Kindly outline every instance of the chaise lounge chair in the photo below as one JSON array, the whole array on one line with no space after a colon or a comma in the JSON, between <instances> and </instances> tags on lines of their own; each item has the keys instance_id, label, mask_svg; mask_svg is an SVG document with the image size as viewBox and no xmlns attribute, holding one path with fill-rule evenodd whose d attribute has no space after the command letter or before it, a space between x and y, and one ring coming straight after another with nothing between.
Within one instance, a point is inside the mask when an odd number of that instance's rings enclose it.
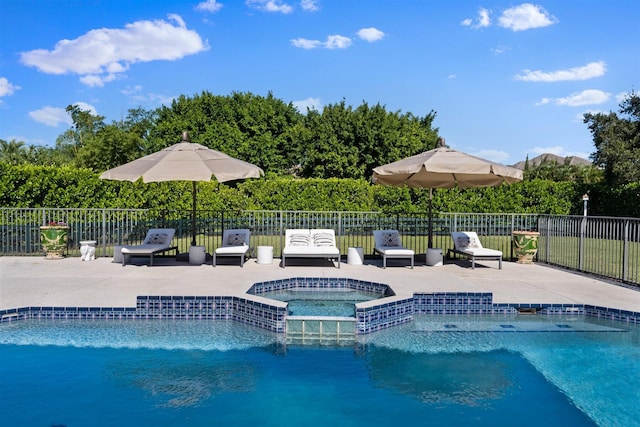
<instances>
[{"instance_id":1,"label":"chaise lounge chair","mask_svg":"<svg viewBox=\"0 0 640 427\"><path fill-rule=\"evenodd\" d=\"M212 265L216 267L216 258L223 256L233 256L240 257L240 266L243 267L245 259L250 250L250 229L228 229L223 231L222 246L219 247L214 251Z\"/></svg>"},{"instance_id":2,"label":"chaise lounge chair","mask_svg":"<svg viewBox=\"0 0 640 427\"><path fill-rule=\"evenodd\" d=\"M132 256L145 257L150 257L149 267L153 265L154 256L158 254L174 250L177 257L178 251L177 246L170 246L175 233L175 229L149 229L142 245L128 246L123 246L121 250L122 256L122 264L124 267Z\"/></svg>"},{"instance_id":3,"label":"chaise lounge chair","mask_svg":"<svg viewBox=\"0 0 640 427\"><path fill-rule=\"evenodd\" d=\"M340 252L336 244L335 231L332 229L287 229L285 232L285 245L282 251L282 267L286 267L286 259L290 257L317 258L333 259L337 260L337 268L340 268Z\"/></svg>"},{"instance_id":4,"label":"chaise lounge chair","mask_svg":"<svg viewBox=\"0 0 640 427\"><path fill-rule=\"evenodd\" d=\"M373 232L375 243L374 252L380 254L383 259L383 268L386 268L386 264L387 258L409 258L411 263L411 268L414 268L414 259L415 253L414 251L403 246L401 240L398 230L374 230Z\"/></svg>"},{"instance_id":5,"label":"chaise lounge chair","mask_svg":"<svg viewBox=\"0 0 640 427\"><path fill-rule=\"evenodd\" d=\"M477 233L473 232L452 232L451 236L454 242L455 249L449 249L448 254L452 252L470 257L472 264L472 269L475 269L475 260L495 260L499 261L499 269L502 269L502 260L503 254L501 251L492 249L484 248L479 240Z\"/></svg>"}]
</instances>

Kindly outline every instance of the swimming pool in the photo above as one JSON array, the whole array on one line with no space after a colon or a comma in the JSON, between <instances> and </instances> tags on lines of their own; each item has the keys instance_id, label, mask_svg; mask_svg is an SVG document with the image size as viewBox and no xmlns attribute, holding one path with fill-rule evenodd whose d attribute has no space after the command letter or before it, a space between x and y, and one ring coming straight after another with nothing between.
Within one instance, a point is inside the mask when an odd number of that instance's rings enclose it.
<instances>
[{"instance_id":1,"label":"swimming pool","mask_svg":"<svg viewBox=\"0 0 640 427\"><path fill-rule=\"evenodd\" d=\"M355 304L359 302L370 301L376 299L381 298L381 295L369 292L353 290L339 290L311 291L294 289L288 290L268 292L262 294L264 297L281 301L287 302L288 315L299 316L336 316L355 317Z\"/></svg>"},{"instance_id":2,"label":"swimming pool","mask_svg":"<svg viewBox=\"0 0 640 427\"><path fill-rule=\"evenodd\" d=\"M476 316L470 317L417 315L413 322L359 337L356 345L348 347L314 347L286 346L281 335L234 322L218 321L45 321L29 320L0 324L0 377L3 381L0 414L13 425L83 425L102 426L125 425L299 425L384 426L388 425L509 426L542 422L549 426L633 426L640 420L640 386L640 327L579 316Z\"/></svg>"}]
</instances>

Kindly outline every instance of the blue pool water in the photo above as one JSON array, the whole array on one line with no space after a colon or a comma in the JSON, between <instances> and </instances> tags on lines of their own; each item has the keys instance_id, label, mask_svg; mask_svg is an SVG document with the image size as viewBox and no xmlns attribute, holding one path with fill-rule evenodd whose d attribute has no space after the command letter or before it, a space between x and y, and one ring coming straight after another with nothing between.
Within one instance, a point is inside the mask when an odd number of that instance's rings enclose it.
<instances>
[{"instance_id":1,"label":"blue pool water","mask_svg":"<svg viewBox=\"0 0 640 427\"><path fill-rule=\"evenodd\" d=\"M415 322L362 337L354 347L307 347L285 346L277 335L232 322L186 321L25 321L0 325L0 376L2 383L0 414L5 425L51 426L113 426L118 425L159 426L210 425L259 426L293 425L388 426L402 425L463 426L508 426L542 423L546 426L635 426L640 421L640 328L579 317L460 317L418 316Z\"/></svg>"},{"instance_id":2,"label":"blue pool water","mask_svg":"<svg viewBox=\"0 0 640 427\"><path fill-rule=\"evenodd\" d=\"M291 289L280 291L266 292L260 295L275 300L288 302L288 314L295 316L330 316L355 317L355 303L377 299L383 296L368 292L348 289L331 291L327 290L317 291Z\"/></svg>"}]
</instances>

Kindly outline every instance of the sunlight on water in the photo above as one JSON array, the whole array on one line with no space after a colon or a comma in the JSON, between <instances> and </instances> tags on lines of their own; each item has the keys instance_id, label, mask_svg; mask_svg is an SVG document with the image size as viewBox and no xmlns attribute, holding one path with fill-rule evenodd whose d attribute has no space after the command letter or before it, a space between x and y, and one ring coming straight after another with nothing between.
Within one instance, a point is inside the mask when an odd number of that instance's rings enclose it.
<instances>
[{"instance_id":1,"label":"sunlight on water","mask_svg":"<svg viewBox=\"0 0 640 427\"><path fill-rule=\"evenodd\" d=\"M48 345L82 347L140 348L174 350L188 350L192 349L226 351L268 346L278 340L277 334L230 321L194 321L190 320L174 321L143 320L103 321L76 320L64 321L43 321L18 322L0 326L0 344L33 345Z\"/></svg>"},{"instance_id":2,"label":"sunlight on water","mask_svg":"<svg viewBox=\"0 0 640 427\"><path fill-rule=\"evenodd\" d=\"M0 412L15 425L212 425L370 425L444 425L512 426L515 419L544 419L546 425L631 427L640 417L640 387L640 327L577 317L512 316L490 317L416 316L415 322L361 337L353 348L286 346L278 335L238 323L215 321L24 321L0 325L0 372L4 389Z\"/></svg>"}]
</instances>

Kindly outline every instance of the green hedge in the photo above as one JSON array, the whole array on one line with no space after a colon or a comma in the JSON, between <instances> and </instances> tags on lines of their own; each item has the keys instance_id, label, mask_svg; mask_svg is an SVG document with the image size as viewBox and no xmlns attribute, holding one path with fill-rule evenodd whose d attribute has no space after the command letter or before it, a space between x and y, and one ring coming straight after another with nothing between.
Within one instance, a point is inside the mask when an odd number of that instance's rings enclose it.
<instances>
[{"instance_id":1,"label":"green hedge","mask_svg":"<svg viewBox=\"0 0 640 427\"><path fill-rule=\"evenodd\" d=\"M214 182L197 182L197 209L214 211L252 209L279 210L308 210L414 212L427 212L429 202L429 190L378 186L364 180L346 179L314 179L265 178L243 181L227 185ZM14 166L0 163L0 205L4 207L138 208L190 210L192 201L192 182L136 183L99 180L99 175L87 169L25 165ZM589 215L600 215L640 217L640 182L614 188L601 184L587 186L566 182L534 180L494 188L458 189L439 189L433 191L433 212L523 213L582 214L582 194L590 193Z\"/></svg>"}]
</instances>

